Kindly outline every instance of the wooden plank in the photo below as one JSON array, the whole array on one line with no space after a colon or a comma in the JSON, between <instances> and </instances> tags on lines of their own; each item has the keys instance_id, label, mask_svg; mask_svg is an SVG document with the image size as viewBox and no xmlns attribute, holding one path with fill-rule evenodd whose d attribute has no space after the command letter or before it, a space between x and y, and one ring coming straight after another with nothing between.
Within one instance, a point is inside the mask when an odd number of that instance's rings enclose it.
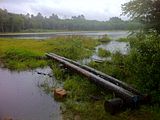
<instances>
[{"instance_id":1,"label":"wooden plank","mask_svg":"<svg viewBox=\"0 0 160 120\"><path fill-rule=\"evenodd\" d=\"M74 61L61 56L57 55L53 53L50 53L50 54L60 58L74 64L75 65L80 67L86 70L95 74L96 75L97 75L102 78L118 86L122 87L127 90L133 93L138 95L143 96L140 92L124 82L121 81L117 79L103 73L99 71L88 66L79 64L79 63Z\"/></svg>"},{"instance_id":2,"label":"wooden plank","mask_svg":"<svg viewBox=\"0 0 160 120\"><path fill-rule=\"evenodd\" d=\"M113 92L118 96L122 98L128 103L135 104L139 101L139 96L136 95L127 90L125 90L125 89L118 86L100 77L84 69L69 62L65 60L64 60L61 58L51 54L46 54L46 56L65 65L65 67L66 67L74 71L75 72L79 73L85 76L90 80L96 84L97 84L103 87L108 90L112 91Z\"/></svg>"}]
</instances>

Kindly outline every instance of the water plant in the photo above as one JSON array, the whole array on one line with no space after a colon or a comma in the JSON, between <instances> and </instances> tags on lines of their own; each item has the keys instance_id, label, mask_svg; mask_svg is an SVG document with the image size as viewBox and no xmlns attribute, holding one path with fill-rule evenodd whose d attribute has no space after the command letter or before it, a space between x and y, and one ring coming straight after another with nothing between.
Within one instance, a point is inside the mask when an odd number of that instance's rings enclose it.
<instances>
[{"instance_id":1,"label":"water plant","mask_svg":"<svg viewBox=\"0 0 160 120\"><path fill-rule=\"evenodd\" d=\"M106 50L102 48L98 48L98 56L103 57L109 57L111 54L111 52Z\"/></svg>"},{"instance_id":2,"label":"water plant","mask_svg":"<svg viewBox=\"0 0 160 120\"><path fill-rule=\"evenodd\" d=\"M120 38L116 41L123 42L129 42L129 39L127 38Z\"/></svg>"},{"instance_id":3,"label":"water plant","mask_svg":"<svg viewBox=\"0 0 160 120\"><path fill-rule=\"evenodd\" d=\"M107 43L111 41L111 38L106 34L104 35L100 38L98 39L100 42Z\"/></svg>"}]
</instances>

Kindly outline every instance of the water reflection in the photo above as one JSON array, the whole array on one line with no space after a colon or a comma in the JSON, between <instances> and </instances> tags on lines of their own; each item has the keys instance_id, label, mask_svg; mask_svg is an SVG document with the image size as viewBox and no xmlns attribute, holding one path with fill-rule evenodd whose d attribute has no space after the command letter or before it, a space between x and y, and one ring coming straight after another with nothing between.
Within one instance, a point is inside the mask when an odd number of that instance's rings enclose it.
<instances>
[{"instance_id":1,"label":"water reflection","mask_svg":"<svg viewBox=\"0 0 160 120\"><path fill-rule=\"evenodd\" d=\"M100 57L98 54L98 49L101 48L112 53L112 54L118 52L119 52L124 55L128 54L129 50L130 50L130 46L128 42L121 42L117 41L118 38L125 37L129 34L128 33L120 32L114 33L116 32L110 32L110 34L108 34L112 39L113 40L108 43L104 43L100 45L99 45L95 48L95 52L94 53L90 58L86 58L82 60L78 61L79 63L83 64L87 64L92 61L101 62L105 61L106 60L110 61L111 59L111 57Z\"/></svg>"},{"instance_id":2,"label":"water reflection","mask_svg":"<svg viewBox=\"0 0 160 120\"><path fill-rule=\"evenodd\" d=\"M0 34L0 38L12 38L27 39L44 39L60 36L76 35L91 37L94 38L101 38L102 36L107 34L107 35L113 39L116 39L120 37L126 37L128 35L128 31L74 31L72 32L53 32L37 33L27 33L11 34Z\"/></svg>"},{"instance_id":3,"label":"water reflection","mask_svg":"<svg viewBox=\"0 0 160 120\"><path fill-rule=\"evenodd\" d=\"M102 44L96 47L96 49L97 53L99 48L100 48L110 51L111 53L120 52L122 54L128 54L130 47L129 43L127 42L120 42L116 41L112 41L107 44Z\"/></svg>"},{"instance_id":4,"label":"water reflection","mask_svg":"<svg viewBox=\"0 0 160 120\"><path fill-rule=\"evenodd\" d=\"M51 68L39 69L33 71L13 72L9 71L8 69L4 69L0 68L0 117L9 116L13 117L16 120L57 120L61 119L60 116L59 108L60 109L58 104L51 96L44 93L38 86L38 84L40 84L47 80L48 81L54 81L51 77L38 74L37 73L36 71L41 71L49 73L51 72ZM53 83L48 83L51 84Z\"/></svg>"},{"instance_id":5,"label":"water reflection","mask_svg":"<svg viewBox=\"0 0 160 120\"><path fill-rule=\"evenodd\" d=\"M98 49L101 48L105 50L110 51L112 53L120 52L120 53L124 55L128 54L129 50L130 50L130 46L129 43L125 42L112 41L106 44L102 44L96 47L96 49L93 55L89 58L84 59L79 61L78 62L82 64L87 64L92 61L101 62L105 61L106 60L110 61L111 59L111 57L100 57L98 54Z\"/></svg>"}]
</instances>

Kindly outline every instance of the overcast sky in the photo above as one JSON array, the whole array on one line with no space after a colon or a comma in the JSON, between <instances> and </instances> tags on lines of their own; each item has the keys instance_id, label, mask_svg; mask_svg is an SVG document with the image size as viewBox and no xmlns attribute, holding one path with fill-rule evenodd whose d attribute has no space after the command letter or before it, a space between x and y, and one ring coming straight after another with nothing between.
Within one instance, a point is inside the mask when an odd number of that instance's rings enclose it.
<instances>
[{"instance_id":1,"label":"overcast sky","mask_svg":"<svg viewBox=\"0 0 160 120\"><path fill-rule=\"evenodd\" d=\"M49 16L53 13L58 14L60 17L65 18L69 18L72 16L76 16L82 14L88 19L101 20L107 20L111 17L117 16L119 17L122 11L121 10L121 4L122 4L127 2L131 0L0 0L0 8L5 9L6 9L10 12L18 13L22 13L24 14L28 13L36 15L38 12L43 13L41 14L45 16ZM120 18L125 19L127 18L123 16Z\"/></svg>"}]
</instances>

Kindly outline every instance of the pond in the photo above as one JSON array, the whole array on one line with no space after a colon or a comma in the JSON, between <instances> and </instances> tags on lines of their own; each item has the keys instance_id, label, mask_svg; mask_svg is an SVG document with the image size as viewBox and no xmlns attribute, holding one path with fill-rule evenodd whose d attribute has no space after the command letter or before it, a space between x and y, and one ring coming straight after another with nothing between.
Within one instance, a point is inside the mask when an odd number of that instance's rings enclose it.
<instances>
[{"instance_id":1,"label":"pond","mask_svg":"<svg viewBox=\"0 0 160 120\"><path fill-rule=\"evenodd\" d=\"M94 54L89 58L86 58L82 60L77 61L82 64L87 64L92 61L101 62L107 60L111 60L111 57L102 57L98 56L98 49L101 48L112 53L119 52L124 55L128 54L129 50L130 50L130 46L128 42L120 42L116 40L123 37L127 37L128 34L130 34L126 31L111 31L107 33L112 40L108 43L103 43L97 46L96 46ZM103 35L102 32L101 34Z\"/></svg>"},{"instance_id":2,"label":"pond","mask_svg":"<svg viewBox=\"0 0 160 120\"><path fill-rule=\"evenodd\" d=\"M107 34L108 36L109 34L109 37L116 39L120 37L123 37L128 35L128 31L75 31L71 32L53 32L37 33L14 33L4 34L0 34L0 38L12 38L27 39L45 39L59 36L74 35L78 35L83 36L81 35L94 38L101 38L102 36Z\"/></svg>"},{"instance_id":3,"label":"pond","mask_svg":"<svg viewBox=\"0 0 160 120\"><path fill-rule=\"evenodd\" d=\"M111 52L112 53L114 53L118 51L119 52L122 54L126 54L130 51L129 50L130 47L128 42L120 42L116 41L112 41L107 44L102 44L96 47L96 51L98 52L98 49L101 48Z\"/></svg>"},{"instance_id":4,"label":"pond","mask_svg":"<svg viewBox=\"0 0 160 120\"><path fill-rule=\"evenodd\" d=\"M38 69L30 71L17 72L13 71L13 72L7 69L4 69L0 68L0 119L4 117L8 116L13 118L13 120L60 120L61 118L60 111L60 107L59 105L54 99L51 95L47 95L40 87L44 82L50 84L51 86L55 79L51 77L38 74L37 72L52 73L52 70L48 67L43 69Z\"/></svg>"}]
</instances>

